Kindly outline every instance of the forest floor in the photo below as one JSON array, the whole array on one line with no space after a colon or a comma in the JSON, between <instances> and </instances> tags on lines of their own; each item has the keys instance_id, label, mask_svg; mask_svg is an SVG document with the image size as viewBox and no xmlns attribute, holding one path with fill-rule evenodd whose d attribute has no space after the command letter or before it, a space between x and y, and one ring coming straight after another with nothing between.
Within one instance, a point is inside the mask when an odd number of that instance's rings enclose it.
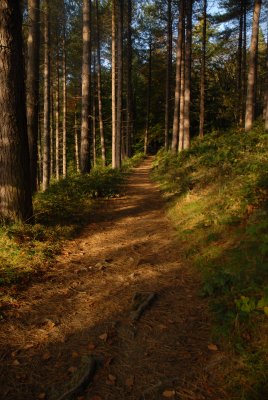
<instances>
[{"instance_id":1,"label":"forest floor","mask_svg":"<svg viewBox=\"0 0 268 400\"><path fill-rule=\"evenodd\" d=\"M165 214L164 203L159 189L150 179L151 159L149 158L136 168L129 178L121 197L107 200L100 200L91 221L79 236L68 242L54 264L38 282L34 282L21 293L19 299L20 307L11 312L8 319L0 323L0 400L44 399L57 400L77 382L85 369L92 354L101 362L89 389L78 398L96 400L151 399L212 400L229 398L225 393L223 372L227 357L212 343L210 315L206 300L200 297L200 280L195 270L180 260L180 245L175 237L175 230ZM137 321L133 320L135 305L142 303L151 294L157 295Z\"/></svg>"}]
</instances>

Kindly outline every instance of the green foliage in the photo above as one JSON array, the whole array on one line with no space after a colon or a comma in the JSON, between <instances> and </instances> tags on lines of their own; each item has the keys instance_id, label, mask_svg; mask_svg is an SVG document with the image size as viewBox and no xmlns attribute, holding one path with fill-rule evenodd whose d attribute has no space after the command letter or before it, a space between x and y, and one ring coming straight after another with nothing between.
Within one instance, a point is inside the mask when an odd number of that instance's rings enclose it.
<instances>
[{"instance_id":1,"label":"green foliage","mask_svg":"<svg viewBox=\"0 0 268 400\"><path fill-rule=\"evenodd\" d=\"M268 175L268 137L261 124L257 124L253 130L247 134L238 130L221 134L214 132L206 136L203 141L196 139L193 143L191 149L176 156L161 150L155 159L153 176L160 184L165 196L169 201L169 216L175 223L179 242L185 256L185 261L195 265L202 272L203 278L202 295L209 299L215 316L215 331L219 340L241 357L246 366L242 377L248 388L241 399L249 399L257 386L260 393L264 381L268 379L267 372L262 366L267 364L268 344L267 325L268 305ZM255 354L254 363L251 363L253 353ZM237 387L241 392L241 386L238 382Z\"/></svg>"},{"instance_id":2,"label":"green foliage","mask_svg":"<svg viewBox=\"0 0 268 400\"><path fill-rule=\"evenodd\" d=\"M34 200L35 225L6 225L0 227L0 286L18 283L25 283L45 271L55 255L60 251L63 241L72 237L89 221L89 217L94 211L94 199L99 198L105 199L118 196L126 175L131 167L135 166L143 156L139 154L127 161L123 165L122 171L114 170L110 168L96 168L88 175L82 175L73 174L66 179L52 184L46 192L36 194Z\"/></svg>"}]
</instances>

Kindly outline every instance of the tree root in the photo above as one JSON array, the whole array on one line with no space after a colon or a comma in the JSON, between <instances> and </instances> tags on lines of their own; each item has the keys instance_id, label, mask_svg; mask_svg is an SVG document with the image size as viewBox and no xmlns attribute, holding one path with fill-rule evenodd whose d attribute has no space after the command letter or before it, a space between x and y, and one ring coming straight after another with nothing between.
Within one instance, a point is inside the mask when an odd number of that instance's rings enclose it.
<instances>
[{"instance_id":1,"label":"tree root","mask_svg":"<svg viewBox=\"0 0 268 400\"><path fill-rule=\"evenodd\" d=\"M135 311L133 311L131 317L133 322L135 322L139 320L146 309L148 309L155 300L157 296L156 293L150 293L137 307ZM138 298L137 293L134 298L134 302L136 300L135 297Z\"/></svg>"},{"instance_id":2,"label":"tree root","mask_svg":"<svg viewBox=\"0 0 268 400\"><path fill-rule=\"evenodd\" d=\"M98 362L95 357L91 356L89 360L89 363L86 370L84 374L76 385L76 386L71 389L60 396L57 400L70 400L82 393L89 385L91 383L98 366Z\"/></svg>"}]
</instances>

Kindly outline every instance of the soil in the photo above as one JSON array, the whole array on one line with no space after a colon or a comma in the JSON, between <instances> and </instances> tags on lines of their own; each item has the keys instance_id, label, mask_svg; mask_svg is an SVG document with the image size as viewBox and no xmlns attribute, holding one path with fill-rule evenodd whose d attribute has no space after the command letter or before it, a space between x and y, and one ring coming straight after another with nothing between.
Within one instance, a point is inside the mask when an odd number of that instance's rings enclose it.
<instances>
[{"instance_id":1,"label":"soil","mask_svg":"<svg viewBox=\"0 0 268 400\"><path fill-rule=\"evenodd\" d=\"M224 354L212 343L210 316L206 301L200 297L200 280L195 270L181 261L180 243L176 239L176 232L165 213L165 206L159 189L149 178L151 159L147 159L129 178L122 197L99 201L91 221L81 235L68 243L51 268L40 282L35 282L22 293L19 300L20 308L11 313L8 319L0 323L0 399L5 400L59 399L65 391L73 387L83 374L92 354L98 362L98 369L90 386L77 399L101 400L110 399L117 400L162 399L166 398L186 400L227 399L221 371ZM133 317L135 310L151 293L156 295L137 321Z\"/></svg>"}]
</instances>

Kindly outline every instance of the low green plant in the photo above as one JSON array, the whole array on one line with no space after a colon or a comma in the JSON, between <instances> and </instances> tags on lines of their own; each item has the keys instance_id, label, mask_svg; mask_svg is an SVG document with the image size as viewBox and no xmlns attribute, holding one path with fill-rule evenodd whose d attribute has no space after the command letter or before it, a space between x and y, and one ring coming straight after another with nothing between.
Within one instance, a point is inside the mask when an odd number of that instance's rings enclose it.
<instances>
[{"instance_id":1,"label":"low green plant","mask_svg":"<svg viewBox=\"0 0 268 400\"><path fill-rule=\"evenodd\" d=\"M254 398L253 394L257 387L260 394L266 378L268 382L267 362L268 354L268 334L264 328L268 322L268 200L268 135L264 130L262 124L257 124L253 130L246 134L238 130L223 133L215 132L207 136L202 140L198 139L194 140L189 151L184 151L177 156L162 150L157 154L154 163L153 178L160 184L164 195L169 201L168 214L176 226L177 236L185 261L195 265L202 273L203 278L202 295L209 299L215 318L215 340L221 341L223 346L243 358L245 369L242 374L247 390L243 390L243 399ZM232 381L242 393L241 387L236 381L234 373ZM249 362L255 353L254 363ZM236 371L237 377L242 372Z\"/></svg>"}]
</instances>

